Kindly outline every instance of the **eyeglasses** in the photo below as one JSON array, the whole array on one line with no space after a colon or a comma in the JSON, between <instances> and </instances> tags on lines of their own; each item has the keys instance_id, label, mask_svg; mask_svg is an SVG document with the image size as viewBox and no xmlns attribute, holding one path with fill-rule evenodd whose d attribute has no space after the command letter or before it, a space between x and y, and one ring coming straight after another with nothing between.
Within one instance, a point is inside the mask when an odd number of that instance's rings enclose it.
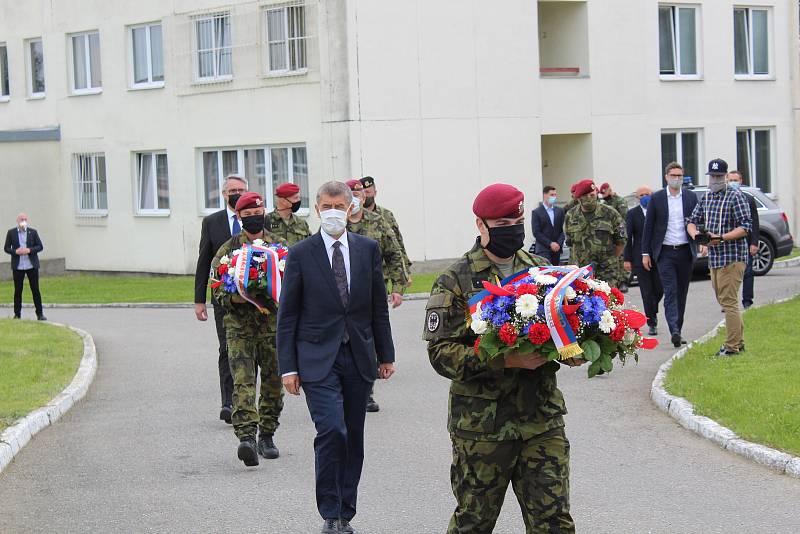
<instances>
[{"instance_id":1,"label":"eyeglasses","mask_svg":"<svg viewBox=\"0 0 800 534\"><path fill-rule=\"evenodd\" d=\"M231 189L227 190L227 193L230 194L242 194L246 192L247 190L243 188L239 188L237 189Z\"/></svg>"}]
</instances>

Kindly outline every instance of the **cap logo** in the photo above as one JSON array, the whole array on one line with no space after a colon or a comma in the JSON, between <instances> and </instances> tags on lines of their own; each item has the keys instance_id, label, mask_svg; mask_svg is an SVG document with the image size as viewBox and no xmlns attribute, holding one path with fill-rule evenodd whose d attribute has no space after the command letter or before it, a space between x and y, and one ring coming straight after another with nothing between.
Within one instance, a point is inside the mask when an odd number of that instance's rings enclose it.
<instances>
[{"instance_id":1,"label":"cap logo","mask_svg":"<svg viewBox=\"0 0 800 534\"><path fill-rule=\"evenodd\" d=\"M257 198L256 200L255 198L255 203L257 207L260 207L263 203L263 201L262 200Z\"/></svg>"},{"instance_id":2,"label":"cap logo","mask_svg":"<svg viewBox=\"0 0 800 534\"><path fill-rule=\"evenodd\" d=\"M712 165L712 170L718 170L719 168L719 163L717 162L713 162Z\"/></svg>"}]
</instances>

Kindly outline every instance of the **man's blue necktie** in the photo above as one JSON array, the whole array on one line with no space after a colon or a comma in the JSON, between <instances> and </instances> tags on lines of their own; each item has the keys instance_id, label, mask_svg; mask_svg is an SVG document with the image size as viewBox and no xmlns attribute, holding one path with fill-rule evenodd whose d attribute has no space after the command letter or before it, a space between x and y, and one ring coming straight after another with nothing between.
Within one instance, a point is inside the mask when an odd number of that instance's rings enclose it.
<instances>
[{"instance_id":1,"label":"man's blue necktie","mask_svg":"<svg viewBox=\"0 0 800 534\"><path fill-rule=\"evenodd\" d=\"M241 232L241 227L238 218L234 217L232 228L232 236L236 236L237 235Z\"/></svg>"}]
</instances>

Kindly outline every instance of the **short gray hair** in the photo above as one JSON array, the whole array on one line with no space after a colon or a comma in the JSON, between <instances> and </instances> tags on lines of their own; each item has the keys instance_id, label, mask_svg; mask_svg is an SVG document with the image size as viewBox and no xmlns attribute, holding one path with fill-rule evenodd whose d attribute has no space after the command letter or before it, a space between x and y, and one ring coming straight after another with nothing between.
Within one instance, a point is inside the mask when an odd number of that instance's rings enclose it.
<instances>
[{"instance_id":1,"label":"short gray hair","mask_svg":"<svg viewBox=\"0 0 800 534\"><path fill-rule=\"evenodd\" d=\"M352 203L353 196L350 188L345 183L337 181L330 181L321 185L318 190L316 196L316 202L318 205L322 195L334 197L345 196L348 205Z\"/></svg>"},{"instance_id":2,"label":"short gray hair","mask_svg":"<svg viewBox=\"0 0 800 534\"><path fill-rule=\"evenodd\" d=\"M230 174L224 178L222 189L223 191L227 191L227 186L229 181L233 179L238 180L244 183L249 190L249 185L247 179L240 175L236 174Z\"/></svg>"}]
</instances>

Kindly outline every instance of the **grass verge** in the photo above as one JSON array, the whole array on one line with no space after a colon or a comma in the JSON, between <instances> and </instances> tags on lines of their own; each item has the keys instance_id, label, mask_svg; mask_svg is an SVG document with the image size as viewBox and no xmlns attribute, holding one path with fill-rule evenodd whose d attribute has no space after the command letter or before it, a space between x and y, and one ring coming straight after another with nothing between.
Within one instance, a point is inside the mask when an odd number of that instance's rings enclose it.
<instances>
[{"instance_id":1,"label":"grass verge","mask_svg":"<svg viewBox=\"0 0 800 534\"><path fill-rule=\"evenodd\" d=\"M800 257L800 247L794 247L791 252L790 255L779 258L778 257L778 261L788 260L793 258Z\"/></svg>"},{"instance_id":2,"label":"grass verge","mask_svg":"<svg viewBox=\"0 0 800 534\"><path fill-rule=\"evenodd\" d=\"M673 395L684 397L694 405L696 414L706 416L729 428L747 440L763 444L800 456L800 359L797 354L800 343L800 332L797 328L797 318L800 313L800 296L786 302L750 310L744 314L745 328L746 352L738 356L718 359L714 355L724 340L724 329L714 339L690 349L685 357L676 361L668 374L665 384L667 391Z\"/></svg>"},{"instance_id":3,"label":"grass verge","mask_svg":"<svg viewBox=\"0 0 800 534\"><path fill-rule=\"evenodd\" d=\"M437 273L422 273L412 274L412 285L406 290L406 294L421 293L429 293L434 283L439 276L440 273L436 272Z\"/></svg>"},{"instance_id":4,"label":"grass verge","mask_svg":"<svg viewBox=\"0 0 800 534\"><path fill-rule=\"evenodd\" d=\"M15 421L47 403L65 388L73 378L83 354L83 341L77 334L67 329L33 321L22 321L10 319L0 319L0 432Z\"/></svg>"}]
</instances>

